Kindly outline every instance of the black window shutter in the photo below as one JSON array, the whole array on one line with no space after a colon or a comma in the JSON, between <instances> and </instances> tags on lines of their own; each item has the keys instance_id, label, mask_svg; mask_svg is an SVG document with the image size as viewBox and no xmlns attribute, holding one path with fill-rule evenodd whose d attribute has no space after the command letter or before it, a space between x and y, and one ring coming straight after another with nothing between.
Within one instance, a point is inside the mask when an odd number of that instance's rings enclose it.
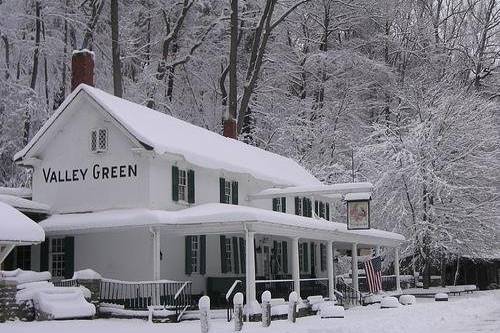
<instances>
[{"instance_id":1,"label":"black window shutter","mask_svg":"<svg viewBox=\"0 0 500 333\"><path fill-rule=\"evenodd\" d=\"M320 244L320 261L321 271L325 271L326 269L326 262L325 258L326 256L325 252L326 248L324 244Z\"/></svg>"},{"instance_id":2,"label":"black window shutter","mask_svg":"<svg viewBox=\"0 0 500 333\"><path fill-rule=\"evenodd\" d=\"M277 256L277 240L273 241L273 247L271 251L271 272L272 274L276 274L278 273Z\"/></svg>"},{"instance_id":3,"label":"black window shutter","mask_svg":"<svg viewBox=\"0 0 500 333\"><path fill-rule=\"evenodd\" d=\"M319 203L319 216L323 218L325 218L325 207L323 202L321 200Z\"/></svg>"},{"instance_id":4,"label":"black window shutter","mask_svg":"<svg viewBox=\"0 0 500 333\"><path fill-rule=\"evenodd\" d=\"M221 273L227 273L226 258L226 249L225 244L226 238L224 235L220 235L220 250L221 268Z\"/></svg>"},{"instance_id":5,"label":"black window shutter","mask_svg":"<svg viewBox=\"0 0 500 333\"><path fill-rule=\"evenodd\" d=\"M282 257L283 273L286 274L288 273L288 262L287 247L287 243L286 241L282 241Z\"/></svg>"},{"instance_id":6,"label":"black window shutter","mask_svg":"<svg viewBox=\"0 0 500 333\"><path fill-rule=\"evenodd\" d=\"M234 205L238 205L238 183L237 181L233 181L232 184L232 204Z\"/></svg>"},{"instance_id":7,"label":"black window shutter","mask_svg":"<svg viewBox=\"0 0 500 333\"><path fill-rule=\"evenodd\" d=\"M179 199L178 195L179 175L179 170L177 166L172 166L172 200L174 201L178 201Z\"/></svg>"},{"instance_id":8,"label":"black window shutter","mask_svg":"<svg viewBox=\"0 0 500 333\"><path fill-rule=\"evenodd\" d=\"M273 198L272 201L272 207L273 211L278 211L278 198Z\"/></svg>"},{"instance_id":9,"label":"black window shutter","mask_svg":"<svg viewBox=\"0 0 500 333\"><path fill-rule=\"evenodd\" d=\"M199 245L200 247L200 270L199 268L200 274L204 275L206 272L206 237L205 235L201 235L200 237L199 235L200 241Z\"/></svg>"},{"instance_id":10,"label":"black window shutter","mask_svg":"<svg viewBox=\"0 0 500 333\"><path fill-rule=\"evenodd\" d=\"M192 248L191 243L192 241L191 236L185 236L185 273L186 275L190 275L192 272Z\"/></svg>"},{"instance_id":11,"label":"black window shutter","mask_svg":"<svg viewBox=\"0 0 500 333\"><path fill-rule=\"evenodd\" d=\"M281 211L284 213L286 213L286 197L281 197Z\"/></svg>"},{"instance_id":12,"label":"black window shutter","mask_svg":"<svg viewBox=\"0 0 500 333\"><path fill-rule=\"evenodd\" d=\"M311 268L311 275L315 275L316 259L315 244L316 243L312 242L310 244Z\"/></svg>"},{"instance_id":13,"label":"black window shutter","mask_svg":"<svg viewBox=\"0 0 500 333\"><path fill-rule=\"evenodd\" d=\"M64 276L66 279L70 279L73 277L74 269L74 237L65 237L64 240Z\"/></svg>"},{"instance_id":14,"label":"black window shutter","mask_svg":"<svg viewBox=\"0 0 500 333\"><path fill-rule=\"evenodd\" d=\"M219 178L220 190L220 203L226 203L225 200L225 179L223 178Z\"/></svg>"},{"instance_id":15,"label":"black window shutter","mask_svg":"<svg viewBox=\"0 0 500 333\"><path fill-rule=\"evenodd\" d=\"M308 217L312 217L313 216L312 213L312 199L311 201L308 197L307 202L308 200Z\"/></svg>"},{"instance_id":16,"label":"black window shutter","mask_svg":"<svg viewBox=\"0 0 500 333\"><path fill-rule=\"evenodd\" d=\"M330 218L330 207L329 203L326 203L326 208L325 206L326 211L325 214L326 212L325 216L326 215L325 217L327 221L328 220L329 222Z\"/></svg>"},{"instance_id":17,"label":"black window shutter","mask_svg":"<svg viewBox=\"0 0 500 333\"><path fill-rule=\"evenodd\" d=\"M319 203L316 199L314 202L315 215L316 214L318 217L319 215Z\"/></svg>"},{"instance_id":18,"label":"black window shutter","mask_svg":"<svg viewBox=\"0 0 500 333\"><path fill-rule=\"evenodd\" d=\"M241 237L239 239L239 245L240 251L239 251L241 267L241 273L244 274L246 273L246 268L245 243L245 239Z\"/></svg>"},{"instance_id":19,"label":"black window shutter","mask_svg":"<svg viewBox=\"0 0 500 333\"><path fill-rule=\"evenodd\" d=\"M232 253L234 260L234 272L235 274L239 274L240 269L239 268L239 255L238 238L236 237L232 237L232 247L233 253Z\"/></svg>"},{"instance_id":20,"label":"black window shutter","mask_svg":"<svg viewBox=\"0 0 500 333\"><path fill-rule=\"evenodd\" d=\"M299 212L300 199L299 197L295 197L295 213L296 215L300 215Z\"/></svg>"},{"instance_id":21,"label":"black window shutter","mask_svg":"<svg viewBox=\"0 0 500 333\"><path fill-rule=\"evenodd\" d=\"M188 170L187 174L188 180L187 178L188 184L188 203L194 203L195 201L195 174L193 170Z\"/></svg>"},{"instance_id":22,"label":"black window shutter","mask_svg":"<svg viewBox=\"0 0 500 333\"><path fill-rule=\"evenodd\" d=\"M303 248L303 259L304 265L303 269L306 273L307 272L309 271L309 264L308 247L308 243L304 243L302 244Z\"/></svg>"},{"instance_id":23,"label":"black window shutter","mask_svg":"<svg viewBox=\"0 0 500 333\"><path fill-rule=\"evenodd\" d=\"M50 239L46 238L44 242L41 243L40 254L40 271L48 271L49 269L48 265L49 261L49 247Z\"/></svg>"}]
</instances>

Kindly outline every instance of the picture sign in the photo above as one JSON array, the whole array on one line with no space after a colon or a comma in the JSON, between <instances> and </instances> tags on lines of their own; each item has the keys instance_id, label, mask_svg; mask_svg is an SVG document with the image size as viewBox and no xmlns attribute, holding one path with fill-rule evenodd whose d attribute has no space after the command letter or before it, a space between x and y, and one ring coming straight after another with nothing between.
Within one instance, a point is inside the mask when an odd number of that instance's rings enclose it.
<instances>
[{"instance_id":1,"label":"picture sign","mask_svg":"<svg viewBox=\"0 0 500 333\"><path fill-rule=\"evenodd\" d=\"M355 201L347 201L347 226L348 230L370 229L370 200L357 200Z\"/></svg>"}]
</instances>

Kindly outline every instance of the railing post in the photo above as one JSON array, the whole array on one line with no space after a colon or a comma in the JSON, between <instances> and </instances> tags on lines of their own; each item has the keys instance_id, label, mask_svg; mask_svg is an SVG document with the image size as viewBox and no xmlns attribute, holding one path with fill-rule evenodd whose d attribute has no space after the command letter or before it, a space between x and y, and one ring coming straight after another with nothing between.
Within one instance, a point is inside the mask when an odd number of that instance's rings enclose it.
<instances>
[{"instance_id":1,"label":"railing post","mask_svg":"<svg viewBox=\"0 0 500 333\"><path fill-rule=\"evenodd\" d=\"M234 328L235 332L238 332L242 330L243 324L243 295L241 292L237 292L233 298L234 310Z\"/></svg>"},{"instance_id":2,"label":"railing post","mask_svg":"<svg viewBox=\"0 0 500 333\"><path fill-rule=\"evenodd\" d=\"M202 296L200 299L198 304L200 313L200 321L201 333L208 333L210 329L209 321L210 315L209 317L210 307L210 298L207 296Z\"/></svg>"},{"instance_id":3,"label":"railing post","mask_svg":"<svg viewBox=\"0 0 500 333\"><path fill-rule=\"evenodd\" d=\"M288 317L288 321L294 323L296 322L297 314L297 308L298 294L294 291L293 291L289 294L289 298Z\"/></svg>"},{"instance_id":4,"label":"railing post","mask_svg":"<svg viewBox=\"0 0 500 333\"><path fill-rule=\"evenodd\" d=\"M271 323L271 292L267 290L265 291L264 291L261 298L262 302L262 326L265 327L269 327Z\"/></svg>"}]
</instances>

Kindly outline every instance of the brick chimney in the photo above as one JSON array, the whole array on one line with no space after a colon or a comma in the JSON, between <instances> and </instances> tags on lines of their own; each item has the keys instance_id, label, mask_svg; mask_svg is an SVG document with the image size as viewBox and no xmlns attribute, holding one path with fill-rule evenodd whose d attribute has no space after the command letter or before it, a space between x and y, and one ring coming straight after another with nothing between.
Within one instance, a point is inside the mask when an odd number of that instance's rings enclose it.
<instances>
[{"instance_id":1,"label":"brick chimney","mask_svg":"<svg viewBox=\"0 0 500 333\"><path fill-rule=\"evenodd\" d=\"M228 137L233 139L237 139L237 124L235 120L235 119L230 117L229 119L224 119L223 124L223 136Z\"/></svg>"},{"instance_id":2,"label":"brick chimney","mask_svg":"<svg viewBox=\"0 0 500 333\"><path fill-rule=\"evenodd\" d=\"M94 54L92 51L85 49L81 50L77 50L73 51L72 60L72 69L71 88L72 92L79 84L84 83L91 86L94 86Z\"/></svg>"}]
</instances>

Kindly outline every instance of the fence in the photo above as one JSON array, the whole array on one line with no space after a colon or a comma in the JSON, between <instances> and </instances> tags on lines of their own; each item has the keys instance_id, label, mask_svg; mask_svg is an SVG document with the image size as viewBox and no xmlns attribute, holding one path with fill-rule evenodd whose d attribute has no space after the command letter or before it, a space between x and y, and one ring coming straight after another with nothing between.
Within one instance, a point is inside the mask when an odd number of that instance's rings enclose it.
<instances>
[{"instance_id":1,"label":"fence","mask_svg":"<svg viewBox=\"0 0 500 333\"><path fill-rule=\"evenodd\" d=\"M173 308L177 309L192 305L191 288L191 282L174 281L166 280L150 281L132 282L107 279L101 280L100 297L100 302L122 305L126 309L139 310L143 310L152 305L160 305L169 308Z\"/></svg>"}]
</instances>

